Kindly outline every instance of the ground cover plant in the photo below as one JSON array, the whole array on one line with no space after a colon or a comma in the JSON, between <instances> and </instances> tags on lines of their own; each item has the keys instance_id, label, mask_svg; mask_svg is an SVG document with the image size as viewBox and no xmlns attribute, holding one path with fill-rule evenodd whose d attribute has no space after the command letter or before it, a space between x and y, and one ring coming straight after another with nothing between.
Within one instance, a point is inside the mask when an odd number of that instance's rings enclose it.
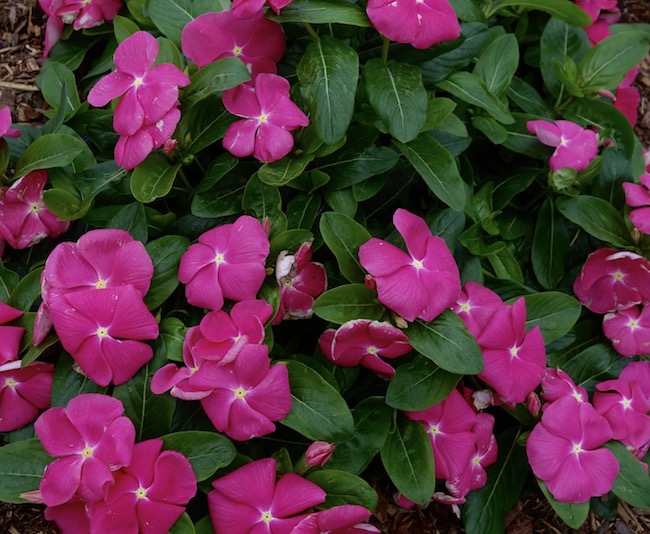
<instances>
[{"instance_id":1,"label":"ground cover plant","mask_svg":"<svg viewBox=\"0 0 650 534\"><path fill-rule=\"evenodd\" d=\"M172 0L83 2L41 1L49 17L40 87L51 109L44 128L11 127L11 109L0 110L3 181L0 218L4 262L0 272L0 429L7 444L0 449L0 501L42 503L62 532L375 532L368 522L377 497L370 483L390 478L400 506L423 506L432 499L453 506L469 532L498 532L519 495L538 487L568 526L578 527L592 509L606 518L620 501L650 509L647 455L650 442L650 352L648 239L650 195L645 153L632 128L639 97L630 83L650 41L647 25L618 25L615 1L434 1L361 4L332 0L273 3Z\"/></svg>"}]
</instances>

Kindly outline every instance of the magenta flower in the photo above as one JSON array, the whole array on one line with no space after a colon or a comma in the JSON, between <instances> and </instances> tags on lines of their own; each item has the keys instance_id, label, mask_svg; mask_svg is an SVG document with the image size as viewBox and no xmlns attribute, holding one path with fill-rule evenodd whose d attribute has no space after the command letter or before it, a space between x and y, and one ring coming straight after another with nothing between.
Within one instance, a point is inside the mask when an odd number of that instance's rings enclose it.
<instances>
[{"instance_id":1,"label":"magenta flower","mask_svg":"<svg viewBox=\"0 0 650 534\"><path fill-rule=\"evenodd\" d=\"M583 305L593 312L601 314L624 309L640 304L644 304L650 301L650 262L641 256L630 252L620 252L607 248L601 248L590 254L574 283L573 290L576 296Z\"/></svg>"},{"instance_id":2,"label":"magenta flower","mask_svg":"<svg viewBox=\"0 0 650 534\"><path fill-rule=\"evenodd\" d=\"M17 359L19 354L20 342L25 331L25 327L13 326L5 324L14 320L23 315L23 311L15 309L0 301L0 365Z\"/></svg>"},{"instance_id":3,"label":"magenta flower","mask_svg":"<svg viewBox=\"0 0 650 534\"><path fill-rule=\"evenodd\" d=\"M619 472L619 466L612 452L601 446L614 437L608 421L597 413L593 406L586 402L579 403L574 399L567 396L552 403L543 413L541 421L532 430L526 443L526 449L530 465L536 477L544 481L553 497L559 501L569 503L583 503L594 497L604 495L610 491Z\"/></svg>"},{"instance_id":4,"label":"magenta flower","mask_svg":"<svg viewBox=\"0 0 650 534\"><path fill-rule=\"evenodd\" d=\"M115 484L108 488L104 500L89 505L89 514L93 532L105 534L136 534L140 533L163 534L167 533L185 510L186 506L197 490L197 480L189 460L180 452L169 450L161 451L163 443L161 439L152 439L135 444L131 463L115 473Z\"/></svg>"},{"instance_id":5,"label":"magenta flower","mask_svg":"<svg viewBox=\"0 0 650 534\"><path fill-rule=\"evenodd\" d=\"M575 4L588 14L594 22L599 18L601 11L613 11L617 10L617 0L575 0Z\"/></svg>"},{"instance_id":6,"label":"magenta flower","mask_svg":"<svg viewBox=\"0 0 650 534\"><path fill-rule=\"evenodd\" d=\"M289 385L288 369L282 364L277 364L271 367L268 355L268 345L246 344L232 363L224 365L214 362L204 361L200 368L193 377L193 384L197 389L212 390L211 394L201 399L202 406L217 430L235 440L242 441L272 433L275 429L274 422L282 420L290 412L292 400Z\"/></svg>"},{"instance_id":7,"label":"magenta flower","mask_svg":"<svg viewBox=\"0 0 650 534\"><path fill-rule=\"evenodd\" d=\"M544 343L540 330L537 326L526 332L525 328L526 314L526 304L524 299L520 298L511 306L505 306L496 312L477 340L482 352L485 363L484 370L477 376L490 385L508 403L521 403L541 383L546 366L546 355Z\"/></svg>"},{"instance_id":8,"label":"magenta flower","mask_svg":"<svg viewBox=\"0 0 650 534\"><path fill-rule=\"evenodd\" d=\"M220 478L212 483L214 490L208 494L208 503L213 526L216 534L230 534L248 532L259 534L289 534L292 530L307 515L302 512L325 501L326 493L316 485L291 472L284 474L276 483L276 461L271 458L251 462Z\"/></svg>"},{"instance_id":9,"label":"magenta flower","mask_svg":"<svg viewBox=\"0 0 650 534\"><path fill-rule=\"evenodd\" d=\"M603 331L605 335L612 343L613 348L620 354L627 357L650 354L650 307L646 306L641 309L636 306L626 309L608 313L603 317Z\"/></svg>"},{"instance_id":10,"label":"magenta flower","mask_svg":"<svg viewBox=\"0 0 650 534\"><path fill-rule=\"evenodd\" d=\"M327 275L323 265L316 262L311 262L312 255L311 242L302 243L295 255L288 255L288 251L282 251L276 261L275 277L280 288L280 304L277 313L271 324L279 324L282 320L309 319L313 314L312 307L315 299L327 289Z\"/></svg>"},{"instance_id":11,"label":"magenta flower","mask_svg":"<svg viewBox=\"0 0 650 534\"><path fill-rule=\"evenodd\" d=\"M365 522L371 517L371 512L362 506L356 505L341 505L311 514L302 520L291 532L291 534L319 534L323 533L332 534L362 534L375 533L379 534L380 530Z\"/></svg>"},{"instance_id":12,"label":"magenta flower","mask_svg":"<svg viewBox=\"0 0 650 534\"><path fill-rule=\"evenodd\" d=\"M404 355L412 350L407 336L400 330L389 323L364 319L350 320L336 330L330 329L325 331L319 339L319 345L327 360L342 367L353 367L360 365L369 369L382 376L389 378L395 376L395 369L380 358L393 359Z\"/></svg>"},{"instance_id":13,"label":"magenta flower","mask_svg":"<svg viewBox=\"0 0 650 534\"><path fill-rule=\"evenodd\" d=\"M542 392L541 396L548 404L566 396L570 396L579 402L588 402L589 398L584 387L576 385L568 374L561 369L547 368L541 383ZM549 406L546 403L544 407Z\"/></svg>"},{"instance_id":14,"label":"magenta flower","mask_svg":"<svg viewBox=\"0 0 650 534\"><path fill-rule=\"evenodd\" d=\"M46 24L43 57L43 62L47 57L52 47L60 38L64 28L64 24L60 18L54 14L54 10L61 5L62 0L39 0L39 3L44 12L47 16L47 22Z\"/></svg>"},{"instance_id":15,"label":"magenta flower","mask_svg":"<svg viewBox=\"0 0 650 534\"><path fill-rule=\"evenodd\" d=\"M6 137L15 138L20 137L21 133L20 131L11 127L12 122L11 119L11 113L9 107L2 107L0 110L0 137Z\"/></svg>"},{"instance_id":16,"label":"magenta flower","mask_svg":"<svg viewBox=\"0 0 650 534\"><path fill-rule=\"evenodd\" d=\"M270 73L260 73L253 81L225 91L223 95L223 104L229 112L244 119L231 124L224 135L223 146L236 157L244 157L252 155L261 162L273 162L286 156L293 149L294 139L290 132L301 127L309 126L309 120L302 110L290 99L290 84L285 78Z\"/></svg>"},{"instance_id":17,"label":"magenta flower","mask_svg":"<svg viewBox=\"0 0 650 534\"><path fill-rule=\"evenodd\" d=\"M641 99L640 94L638 89L632 85L638 74L640 66L637 66L629 71L623 80L616 89L616 94L614 102L614 106L626 116L633 127L635 126L638 120L638 110Z\"/></svg>"},{"instance_id":18,"label":"magenta flower","mask_svg":"<svg viewBox=\"0 0 650 534\"><path fill-rule=\"evenodd\" d=\"M613 439L618 440L631 450L640 450L647 446L650 442L650 397L644 390L649 385L641 383L642 373L637 376L605 381L596 385L597 390L593 397L593 403L595 410L608 421L613 431ZM650 366L650 362L635 362L646 366Z\"/></svg>"},{"instance_id":19,"label":"magenta flower","mask_svg":"<svg viewBox=\"0 0 650 534\"><path fill-rule=\"evenodd\" d=\"M40 411L50 406L51 392L54 373L54 366L48 363L34 362L22 368L20 360L15 360L0 365L0 432L10 432L26 425L35 420Z\"/></svg>"},{"instance_id":20,"label":"magenta flower","mask_svg":"<svg viewBox=\"0 0 650 534\"><path fill-rule=\"evenodd\" d=\"M404 412L407 418L421 422L428 434L433 450L436 478L449 480L458 477L467 467L476 449L476 436L473 429L479 420L477 415L457 390L453 390L445 400L425 410L414 412Z\"/></svg>"},{"instance_id":21,"label":"magenta flower","mask_svg":"<svg viewBox=\"0 0 650 534\"><path fill-rule=\"evenodd\" d=\"M380 34L392 41L409 44L418 49L426 49L438 43L457 39L461 32L460 24L453 8L447 0L369 0L366 11L371 22Z\"/></svg>"},{"instance_id":22,"label":"magenta flower","mask_svg":"<svg viewBox=\"0 0 650 534\"><path fill-rule=\"evenodd\" d=\"M470 333L477 339L496 311L504 307L505 304L498 294L484 286L473 282L467 282L465 285L452 309L465 323Z\"/></svg>"},{"instance_id":23,"label":"magenta flower","mask_svg":"<svg viewBox=\"0 0 650 534\"><path fill-rule=\"evenodd\" d=\"M541 143L556 148L549 161L549 166L552 171L567 167L571 168L579 172L587 168L592 160L596 157L598 150L598 136L593 130L585 129L570 121L558 120L553 123L543 120L527 121L527 128L529 132L536 135Z\"/></svg>"},{"instance_id":24,"label":"magenta flower","mask_svg":"<svg viewBox=\"0 0 650 534\"><path fill-rule=\"evenodd\" d=\"M269 7L273 10L276 15L280 13L280 10L290 4L292 0L265 0L233 0L231 10L234 16L241 19L253 18L261 11L265 3L268 3Z\"/></svg>"},{"instance_id":25,"label":"magenta flower","mask_svg":"<svg viewBox=\"0 0 650 534\"><path fill-rule=\"evenodd\" d=\"M634 226L641 232L646 234L650 234L650 174L644 173L639 178L641 185L630 182L623 183L623 187L625 194L626 203L630 206L634 208L629 215L630 220Z\"/></svg>"},{"instance_id":26,"label":"magenta flower","mask_svg":"<svg viewBox=\"0 0 650 534\"><path fill-rule=\"evenodd\" d=\"M285 53L286 41L281 25L265 17L263 11L259 10L250 18L243 19L236 17L234 11L230 9L217 13L206 13L191 21L184 27L181 40L183 52L191 61L202 67L224 57L237 57L245 63L253 77L262 72L275 73L277 64Z\"/></svg>"},{"instance_id":27,"label":"magenta flower","mask_svg":"<svg viewBox=\"0 0 650 534\"><path fill-rule=\"evenodd\" d=\"M414 321L417 317L430 322L445 310L451 307L459 296L461 288L459 271L451 252L442 238L432 235L425 221L421 218L401 208L394 213L393 223L404 239L408 250L408 254L388 242L374 238L362 245L359 250L359 257L361 264L372 276L376 282L379 301L408 321Z\"/></svg>"},{"instance_id":28,"label":"magenta flower","mask_svg":"<svg viewBox=\"0 0 650 534\"><path fill-rule=\"evenodd\" d=\"M180 88L190 84L189 78L177 67L169 62L154 66L159 50L159 46L155 38L147 32L139 31L126 38L115 50L114 61L117 70L101 78L88 94L88 102L93 106L102 107L119 96L124 95L116 107L113 124L116 132L122 136L132 136L145 126L154 125L165 118L177 104Z\"/></svg>"},{"instance_id":29,"label":"magenta flower","mask_svg":"<svg viewBox=\"0 0 650 534\"><path fill-rule=\"evenodd\" d=\"M58 506L50 506L46 507L44 513L45 519L55 522L62 534L78 534L90 532L90 521L86 509L86 502L74 496L70 501Z\"/></svg>"},{"instance_id":30,"label":"magenta flower","mask_svg":"<svg viewBox=\"0 0 650 534\"><path fill-rule=\"evenodd\" d=\"M100 25L107 21L113 20L123 5L121 0L53 0L50 4L50 12L55 16L59 17L64 24L73 24L74 30L87 29Z\"/></svg>"},{"instance_id":31,"label":"magenta flower","mask_svg":"<svg viewBox=\"0 0 650 534\"><path fill-rule=\"evenodd\" d=\"M0 197L0 235L13 249L23 249L35 245L47 237L58 238L68 229L70 223L66 221L60 221L45 205L43 198L43 190L48 178L47 171L39 170L30 173L13 183L11 187L3 191Z\"/></svg>"},{"instance_id":32,"label":"magenta flower","mask_svg":"<svg viewBox=\"0 0 650 534\"><path fill-rule=\"evenodd\" d=\"M186 285L186 296L189 303L195 306L207 308L213 310L220 310L223 306L225 298L238 301L254 299L266 276L265 262L270 250L269 240L259 221L249 216L241 216L233 223L223 225L203 233L198 239L198 243L191 245L181 258L178 276L180 281Z\"/></svg>"},{"instance_id":33,"label":"magenta flower","mask_svg":"<svg viewBox=\"0 0 650 534\"><path fill-rule=\"evenodd\" d=\"M63 346L72 356L87 376L100 386L106 386L111 382L116 385L126 382L146 363L153 357L152 347L141 341L157 339L159 331L156 320L143 303L140 293L130 285L101 289L91 289L64 294L49 304L52 321Z\"/></svg>"},{"instance_id":34,"label":"magenta flower","mask_svg":"<svg viewBox=\"0 0 650 534\"><path fill-rule=\"evenodd\" d=\"M80 498L92 502L104 499L106 488L114 483L114 471L130 464L135 437L135 427L128 417L123 416L124 407L121 401L110 396L98 394L82 394L72 399L66 408L54 407L43 413L35 423L36 434L48 454L56 459L47 466L39 488L47 506L59 506L71 500L75 494Z\"/></svg>"}]
</instances>

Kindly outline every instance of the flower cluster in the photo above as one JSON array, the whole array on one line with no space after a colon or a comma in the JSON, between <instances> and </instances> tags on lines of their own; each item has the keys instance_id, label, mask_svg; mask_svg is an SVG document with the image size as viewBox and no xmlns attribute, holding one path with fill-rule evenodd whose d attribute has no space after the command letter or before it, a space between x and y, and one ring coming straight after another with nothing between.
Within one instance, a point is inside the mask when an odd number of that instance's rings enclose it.
<instances>
[{"instance_id":1,"label":"flower cluster","mask_svg":"<svg viewBox=\"0 0 650 534\"><path fill-rule=\"evenodd\" d=\"M171 137L180 119L180 114L178 98L179 88L189 85L190 80L179 68L170 63L155 64L159 49L158 41L148 32L138 31L127 38L115 49L114 60L116 70L100 79L88 95L88 102L95 107L103 107L115 98L122 97L115 110L113 121L113 127L120 137L115 147L115 160L117 165L129 170L134 168L142 162L151 151L164 145Z\"/></svg>"},{"instance_id":2,"label":"flower cluster","mask_svg":"<svg viewBox=\"0 0 650 534\"><path fill-rule=\"evenodd\" d=\"M157 339L159 331L156 320L143 302L153 275L153 264L142 243L134 240L125 230L103 229L87 232L75 243L68 242L59 244L48 257L42 276L42 303L35 326L35 345L44 339L52 323L63 346L72 356L86 375L99 385L122 384L131 378L153 355L152 347L142 341Z\"/></svg>"},{"instance_id":3,"label":"flower cluster","mask_svg":"<svg viewBox=\"0 0 650 534\"><path fill-rule=\"evenodd\" d=\"M124 407L119 399L99 394L82 394L72 399L66 408L54 407L42 414L35 424L35 431L45 450L55 459L46 468L39 488L42 501L46 505L45 518L55 521L64 534L81 534L93 532L135 534L142 532L161 534L169 531L196 492L196 477L187 458L178 452L169 450L162 451L163 440L155 439L135 443L135 427L129 418L123 415Z\"/></svg>"},{"instance_id":4,"label":"flower cluster","mask_svg":"<svg viewBox=\"0 0 650 534\"><path fill-rule=\"evenodd\" d=\"M626 182L622 184L625 196L626 204L632 208L629 214L629 219L637 230L644 234L650 234L650 162L645 162L645 172L639 178L640 184L630 182Z\"/></svg>"}]
</instances>

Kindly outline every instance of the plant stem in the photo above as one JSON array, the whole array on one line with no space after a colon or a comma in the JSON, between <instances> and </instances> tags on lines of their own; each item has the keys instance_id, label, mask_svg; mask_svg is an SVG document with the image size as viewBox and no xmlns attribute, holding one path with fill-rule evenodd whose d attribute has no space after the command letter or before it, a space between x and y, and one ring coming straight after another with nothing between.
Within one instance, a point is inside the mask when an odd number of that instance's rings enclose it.
<instances>
[{"instance_id":1,"label":"plant stem","mask_svg":"<svg viewBox=\"0 0 650 534\"><path fill-rule=\"evenodd\" d=\"M388 56L390 43L389 39L383 38L382 54L381 55L382 61L386 64L388 60Z\"/></svg>"},{"instance_id":2,"label":"plant stem","mask_svg":"<svg viewBox=\"0 0 650 534\"><path fill-rule=\"evenodd\" d=\"M319 36L309 22L305 22L304 25L305 28L310 35L315 41L319 41Z\"/></svg>"}]
</instances>

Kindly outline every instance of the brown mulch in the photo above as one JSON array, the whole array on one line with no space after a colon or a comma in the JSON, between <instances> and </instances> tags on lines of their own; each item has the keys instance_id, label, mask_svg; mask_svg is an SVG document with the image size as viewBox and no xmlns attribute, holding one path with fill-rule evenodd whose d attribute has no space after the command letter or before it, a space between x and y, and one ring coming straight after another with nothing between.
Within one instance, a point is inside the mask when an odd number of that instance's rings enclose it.
<instances>
[{"instance_id":1,"label":"brown mulch","mask_svg":"<svg viewBox=\"0 0 650 534\"><path fill-rule=\"evenodd\" d=\"M0 0L0 107L9 106L15 123L43 123L44 100L35 85L40 66L45 18L36 0ZM553 511L543 497L522 498L506 518L506 534L637 534L650 533L650 511L631 508L623 502L619 504L616 520L611 521L603 520L592 512L583 526L578 530L569 529ZM461 520L455 517L448 506L434 502L424 509L417 507L411 510L405 510L395 505L390 490L385 487L377 487L380 499L373 521L385 534L461 534L465 532ZM57 534L58 530L53 523L44 520L42 507L35 505L17 505L0 503L0 534ZM650 57L643 62L635 85L642 94L637 133L646 146L650 145ZM620 0L620 4L625 22L650 22L650 0Z\"/></svg>"}]
</instances>

